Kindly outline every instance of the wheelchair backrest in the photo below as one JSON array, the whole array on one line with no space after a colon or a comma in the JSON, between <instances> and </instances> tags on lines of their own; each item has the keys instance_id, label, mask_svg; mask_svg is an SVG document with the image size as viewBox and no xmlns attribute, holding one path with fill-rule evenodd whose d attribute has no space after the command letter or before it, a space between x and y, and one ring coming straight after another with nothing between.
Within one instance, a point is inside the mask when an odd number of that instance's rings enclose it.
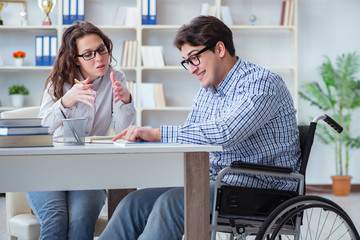
<instances>
[{"instance_id":1,"label":"wheelchair backrest","mask_svg":"<svg viewBox=\"0 0 360 240\"><path fill-rule=\"evenodd\" d=\"M310 125L298 125L300 139L301 157L302 161L300 169L300 173L305 176L305 174L309 158L309 157L313 143L316 127L316 123L311 121Z\"/></svg>"}]
</instances>

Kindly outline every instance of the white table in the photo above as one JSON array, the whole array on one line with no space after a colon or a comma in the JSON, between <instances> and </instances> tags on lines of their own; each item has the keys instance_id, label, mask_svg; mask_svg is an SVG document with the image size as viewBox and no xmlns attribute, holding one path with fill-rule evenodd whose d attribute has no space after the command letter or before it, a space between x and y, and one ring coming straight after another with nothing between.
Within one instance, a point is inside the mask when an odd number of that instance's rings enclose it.
<instances>
[{"instance_id":1,"label":"white table","mask_svg":"<svg viewBox=\"0 0 360 240\"><path fill-rule=\"evenodd\" d=\"M185 233L186 239L209 239L209 225L210 221L209 210L209 160L208 151L221 151L223 147L206 145L182 144L139 144L123 147L112 144L87 144L83 146L64 146L58 143L54 143L54 147L22 148L0 148L0 192L13 192L57 190L104 189L156 187L185 186Z\"/></svg>"}]
</instances>

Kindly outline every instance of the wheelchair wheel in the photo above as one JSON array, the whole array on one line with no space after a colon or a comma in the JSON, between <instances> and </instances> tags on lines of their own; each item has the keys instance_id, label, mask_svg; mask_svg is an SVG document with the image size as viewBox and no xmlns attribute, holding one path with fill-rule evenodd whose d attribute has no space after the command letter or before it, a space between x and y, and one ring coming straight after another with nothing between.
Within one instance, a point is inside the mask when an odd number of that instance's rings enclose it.
<instances>
[{"instance_id":1,"label":"wheelchair wheel","mask_svg":"<svg viewBox=\"0 0 360 240\"><path fill-rule=\"evenodd\" d=\"M257 235L256 240L261 240L268 239L272 240L277 239L292 239L296 240L305 239L314 239L318 240L327 239L329 240L334 239L355 240L360 239L359 235L351 219L342 208L335 203L327 199L317 196L313 196L309 195L296 197L285 202L278 207L270 214L261 227Z\"/></svg>"}]
</instances>

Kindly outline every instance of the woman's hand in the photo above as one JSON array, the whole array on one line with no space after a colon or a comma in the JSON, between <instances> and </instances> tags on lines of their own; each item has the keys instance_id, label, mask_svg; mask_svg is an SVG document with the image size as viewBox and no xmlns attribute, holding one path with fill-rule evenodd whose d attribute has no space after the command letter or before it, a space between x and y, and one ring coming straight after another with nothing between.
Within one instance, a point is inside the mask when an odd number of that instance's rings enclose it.
<instances>
[{"instance_id":1,"label":"woman's hand","mask_svg":"<svg viewBox=\"0 0 360 240\"><path fill-rule=\"evenodd\" d=\"M110 78L112 82L113 91L114 103L118 102L120 100L126 104L127 104L131 102L131 94L123 84L115 80L115 77L113 72L111 72L110 77Z\"/></svg>"},{"instance_id":2,"label":"woman's hand","mask_svg":"<svg viewBox=\"0 0 360 240\"><path fill-rule=\"evenodd\" d=\"M131 126L121 132L111 140L115 141L121 138L121 139L129 141L138 142L140 141L157 142L161 141L161 137L160 128L147 128L135 126Z\"/></svg>"},{"instance_id":3,"label":"woman's hand","mask_svg":"<svg viewBox=\"0 0 360 240\"><path fill-rule=\"evenodd\" d=\"M65 94L62 98L61 102L62 104L65 108L69 108L73 106L76 102L80 101L92 107L94 107L93 103L90 101L96 99L96 91L92 90L91 87L93 87L93 84L89 84L89 76L87 79L81 82L81 84L76 84L67 92Z\"/></svg>"}]
</instances>

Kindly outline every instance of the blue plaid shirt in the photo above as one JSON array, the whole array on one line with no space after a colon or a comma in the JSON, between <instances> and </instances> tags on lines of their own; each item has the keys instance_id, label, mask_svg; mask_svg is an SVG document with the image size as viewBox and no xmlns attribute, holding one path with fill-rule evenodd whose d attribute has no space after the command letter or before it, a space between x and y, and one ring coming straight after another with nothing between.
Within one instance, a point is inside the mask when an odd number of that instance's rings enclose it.
<instances>
[{"instance_id":1,"label":"blue plaid shirt","mask_svg":"<svg viewBox=\"0 0 360 240\"><path fill-rule=\"evenodd\" d=\"M161 132L162 142L190 143L219 145L223 146L223 152L210 152L210 179L214 180L220 170L228 166L234 161L240 160L246 162L290 167L299 172L300 146L296 117L296 113L291 95L281 77L267 70L252 63L239 59L220 84L217 90L213 88L201 88L196 97L187 120L183 126L161 126ZM295 181L270 177L249 175L228 174L224 177L223 181L231 185L289 190L294 190L297 186Z\"/></svg>"}]
</instances>

